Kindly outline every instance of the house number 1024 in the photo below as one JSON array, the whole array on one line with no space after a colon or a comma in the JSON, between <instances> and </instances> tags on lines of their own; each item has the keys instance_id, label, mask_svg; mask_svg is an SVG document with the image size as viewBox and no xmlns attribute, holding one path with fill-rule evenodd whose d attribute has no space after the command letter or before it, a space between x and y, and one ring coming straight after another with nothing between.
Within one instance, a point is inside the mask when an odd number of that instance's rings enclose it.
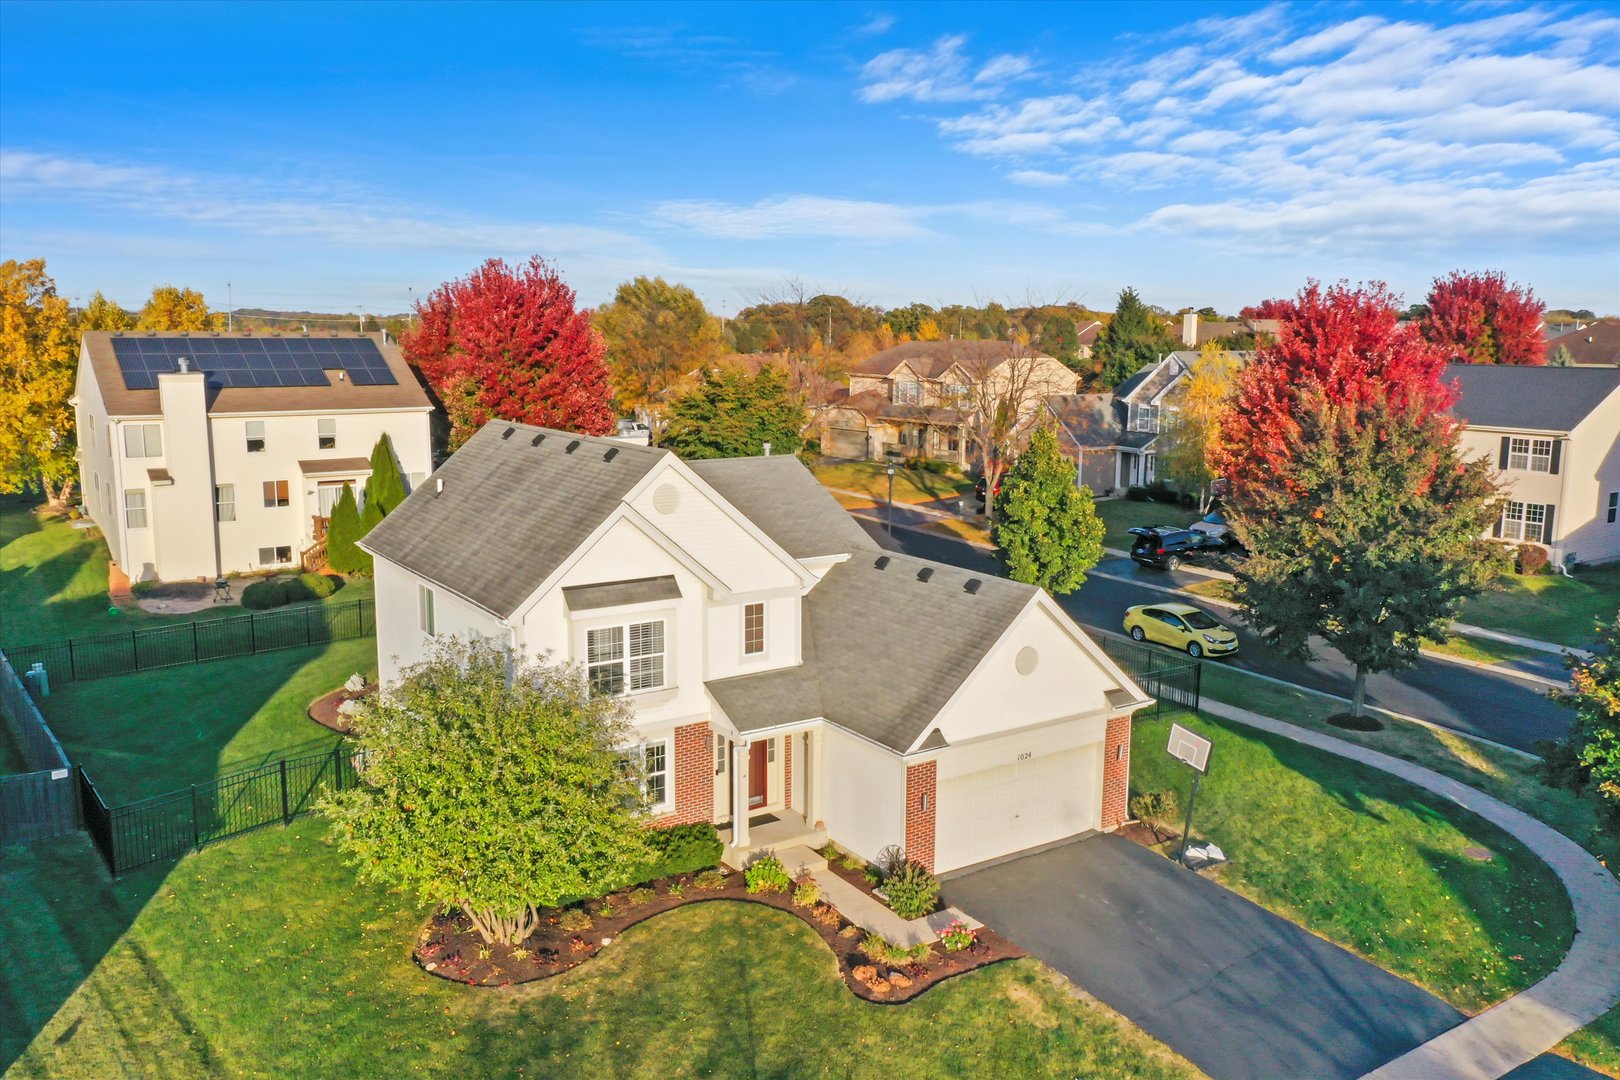
<instances>
[{"instance_id":1,"label":"house number 1024","mask_svg":"<svg viewBox=\"0 0 1620 1080\"><path fill-rule=\"evenodd\" d=\"M1032 758L1034 752L1028 751L1018 753L1016 760L1021 761L1028 760Z\"/></svg>"}]
</instances>

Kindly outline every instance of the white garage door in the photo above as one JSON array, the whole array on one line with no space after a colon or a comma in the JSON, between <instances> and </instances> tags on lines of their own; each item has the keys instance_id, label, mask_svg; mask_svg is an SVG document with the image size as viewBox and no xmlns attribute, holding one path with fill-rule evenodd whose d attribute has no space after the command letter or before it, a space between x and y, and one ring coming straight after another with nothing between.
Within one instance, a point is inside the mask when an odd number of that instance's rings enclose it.
<instances>
[{"instance_id":1,"label":"white garage door","mask_svg":"<svg viewBox=\"0 0 1620 1080\"><path fill-rule=\"evenodd\" d=\"M943 780L939 786L935 842L936 870L943 872L1065 838L1095 826L1098 806L1096 744Z\"/></svg>"}]
</instances>

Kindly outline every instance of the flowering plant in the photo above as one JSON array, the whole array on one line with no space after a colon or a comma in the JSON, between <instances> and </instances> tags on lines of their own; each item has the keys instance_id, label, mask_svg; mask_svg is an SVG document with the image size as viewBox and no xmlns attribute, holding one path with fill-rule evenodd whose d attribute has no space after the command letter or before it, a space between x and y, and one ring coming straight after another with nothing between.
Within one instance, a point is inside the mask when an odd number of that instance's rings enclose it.
<instances>
[{"instance_id":1,"label":"flowering plant","mask_svg":"<svg viewBox=\"0 0 1620 1080\"><path fill-rule=\"evenodd\" d=\"M976 943L977 933L975 929L968 927L964 921L958 919L953 921L940 933L940 939L947 951L961 951L969 948Z\"/></svg>"}]
</instances>

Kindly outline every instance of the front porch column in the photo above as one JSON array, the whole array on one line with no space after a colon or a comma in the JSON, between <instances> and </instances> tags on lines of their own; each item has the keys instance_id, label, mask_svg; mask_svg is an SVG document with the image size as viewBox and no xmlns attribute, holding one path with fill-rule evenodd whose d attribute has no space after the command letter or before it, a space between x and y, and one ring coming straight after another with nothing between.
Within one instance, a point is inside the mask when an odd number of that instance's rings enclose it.
<instances>
[{"instance_id":1,"label":"front porch column","mask_svg":"<svg viewBox=\"0 0 1620 1080\"><path fill-rule=\"evenodd\" d=\"M732 743L732 840L731 847L739 849L749 846L749 828L748 821L750 809L748 801L749 781L749 743L739 740Z\"/></svg>"}]
</instances>

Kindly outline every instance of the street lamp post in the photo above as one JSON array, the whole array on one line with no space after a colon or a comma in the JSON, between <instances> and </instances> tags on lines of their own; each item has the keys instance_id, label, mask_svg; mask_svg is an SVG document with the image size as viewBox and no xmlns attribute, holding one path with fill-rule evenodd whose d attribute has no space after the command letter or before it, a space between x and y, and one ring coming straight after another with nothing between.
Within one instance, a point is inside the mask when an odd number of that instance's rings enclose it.
<instances>
[{"instance_id":1,"label":"street lamp post","mask_svg":"<svg viewBox=\"0 0 1620 1080\"><path fill-rule=\"evenodd\" d=\"M888 481L887 518L887 532L892 538L893 512L894 504L893 491L895 472L895 464L891 461L887 463L886 470Z\"/></svg>"}]
</instances>

